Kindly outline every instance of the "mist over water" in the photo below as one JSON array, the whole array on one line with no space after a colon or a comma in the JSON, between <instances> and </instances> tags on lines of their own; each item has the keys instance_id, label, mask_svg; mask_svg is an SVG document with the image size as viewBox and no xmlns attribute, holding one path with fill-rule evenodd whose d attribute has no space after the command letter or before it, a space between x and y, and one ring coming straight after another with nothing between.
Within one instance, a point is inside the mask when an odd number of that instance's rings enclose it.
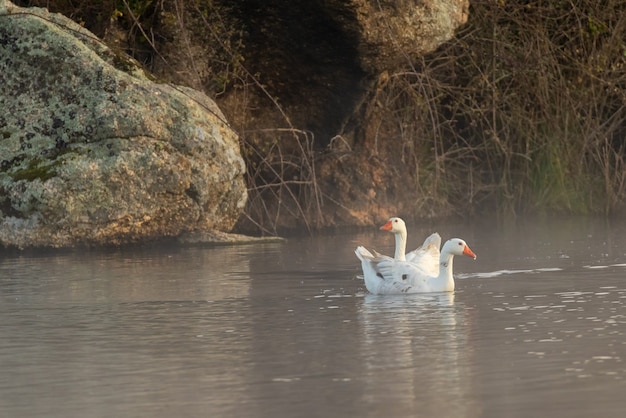
<instances>
[{"instance_id":1,"label":"mist over water","mask_svg":"<svg viewBox=\"0 0 626 418\"><path fill-rule=\"evenodd\" d=\"M10 417L160 417L183 416L242 417L392 416L503 417L552 416L556 417L621 416L626 405L626 238L624 222L578 218L544 222L522 222L508 225L474 224L409 226L409 248L415 248L430 232L438 231L444 240L454 236L465 239L479 258L455 260L456 291L452 294L376 296L366 292L354 248L359 244L390 255L393 251L392 235L376 230L289 239L287 243L207 248L158 247L130 250L0 254L0 415Z\"/></svg>"}]
</instances>

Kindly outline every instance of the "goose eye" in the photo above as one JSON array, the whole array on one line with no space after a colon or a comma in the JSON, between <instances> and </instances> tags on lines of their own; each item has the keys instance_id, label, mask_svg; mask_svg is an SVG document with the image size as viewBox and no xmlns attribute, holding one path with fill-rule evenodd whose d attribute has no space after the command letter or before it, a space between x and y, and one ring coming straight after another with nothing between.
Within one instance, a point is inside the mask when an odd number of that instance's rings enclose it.
<instances>
[{"instance_id":1,"label":"goose eye","mask_svg":"<svg viewBox=\"0 0 626 418\"><path fill-rule=\"evenodd\" d=\"M458 245L460 246L464 245L460 242L458 242Z\"/></svg>"}]
</instances>

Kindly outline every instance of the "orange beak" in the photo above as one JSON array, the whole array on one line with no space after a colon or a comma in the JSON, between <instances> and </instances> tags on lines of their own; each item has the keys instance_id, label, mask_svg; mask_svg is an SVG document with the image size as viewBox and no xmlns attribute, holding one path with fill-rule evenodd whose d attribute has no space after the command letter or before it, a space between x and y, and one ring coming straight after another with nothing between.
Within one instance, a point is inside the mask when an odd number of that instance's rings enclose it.
<instances>
[{"instance_id":1,"label":"orange beak","mask_svg":"<svg viewBox=\"0 0 626 418\"><path fill-rule=\"evenodd\" d=\"M380 230L389 231L391 231L392 227L392 223L389 219L384 225L380 227Z\"/></svg>"},{"instance_id":2,"label":"orange beak","mask_svg":"<svg viewBox=\"0 0 626 418\"><path fill-rule=\"evenodd\" d=\"M463 251L463 255L473 258L475 261L477 257L471 249L466 245Z\"/></svg>"}]
</instances>

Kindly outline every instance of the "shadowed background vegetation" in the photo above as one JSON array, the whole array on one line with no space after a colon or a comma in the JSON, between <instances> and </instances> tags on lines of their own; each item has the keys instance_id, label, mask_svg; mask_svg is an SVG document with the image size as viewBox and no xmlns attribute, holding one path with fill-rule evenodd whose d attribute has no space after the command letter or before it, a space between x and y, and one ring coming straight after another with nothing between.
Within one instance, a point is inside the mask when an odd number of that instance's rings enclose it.
<instances>
[{"instance_id":1,"label":"shadowed background vegetation","mask_svg":"<svg viewBox=\"0 0 626 418\"><path fill-rule=\"evenodd\" d=\"M621 208L624 202L626 173L624 154L626 127L626 3L619 1L579 1L473 1L469 24L461 29L456 38L417 63L408 72L393 74L383 95L386 109L395 109L392 120L397 127L406 126L402 141L425 144L431 151L430 167L425 172L435 172L430 191L444 206L456 200L473 211L495 211L509 213L561 212L576 213L610 213ZM419 157L424 152L418 151L416 161L429 162Z\"/></svg>"},{"instance_id":2,"label":"shadowed background vegetation","mask_svg":"<svg viewBox=\"0 0 626 418\"><path fill-rule=\"evenodd\" d=\"M598 0L472 0L469 20L451 41L416 61L407 50L405 65L379 74L366 74L355 59L354 32L341 32L327 16L335 11L304 7L304 15L295 15L278 0L264 4L253 1L225 2L206 0L161 2L149 0L111 0L96 3L85 0L31 0L18 3L48 7L77 20L113 45L134 56L160 78L198 88L216 100L240 135L242 151L248 166L249 203L239 228L272 233L284 227L362 224L394 213L410 218L484 214L591 213L613 214L622 212L626 197L626 2ZM303 67L305 61L317 64Z\"/></svg>"}]
</instances>

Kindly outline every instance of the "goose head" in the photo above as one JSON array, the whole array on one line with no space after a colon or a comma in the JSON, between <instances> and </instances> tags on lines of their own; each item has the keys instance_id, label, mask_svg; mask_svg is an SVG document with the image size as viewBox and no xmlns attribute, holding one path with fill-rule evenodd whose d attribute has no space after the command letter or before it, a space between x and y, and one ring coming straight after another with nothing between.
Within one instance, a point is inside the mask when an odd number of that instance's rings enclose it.
<instances>
[{"instance_id":1,"label":"goose head","mask_svg":"<svg viewBox=\"0 0 626 418\"><path fill-rule=\"evenodd\" d=\"M447 241L442 248L441 253L448 253L454 255L462 255L470 257L475 260L477 258L475 254L469 247L464 240L458 238L454 238Z\"/></svg>"},{"instance_id":2,"label":"goose head","mask_svg":"<svg viewBox=\"0 0 626 418\"><path fill-rule=\"evenodd\" d=\"M401 218L397 217L392 217L379 229L382 230L391 232L395 234L399 234L406 233L406 227L405 223Z\"/></svg>"}]
</instances>

